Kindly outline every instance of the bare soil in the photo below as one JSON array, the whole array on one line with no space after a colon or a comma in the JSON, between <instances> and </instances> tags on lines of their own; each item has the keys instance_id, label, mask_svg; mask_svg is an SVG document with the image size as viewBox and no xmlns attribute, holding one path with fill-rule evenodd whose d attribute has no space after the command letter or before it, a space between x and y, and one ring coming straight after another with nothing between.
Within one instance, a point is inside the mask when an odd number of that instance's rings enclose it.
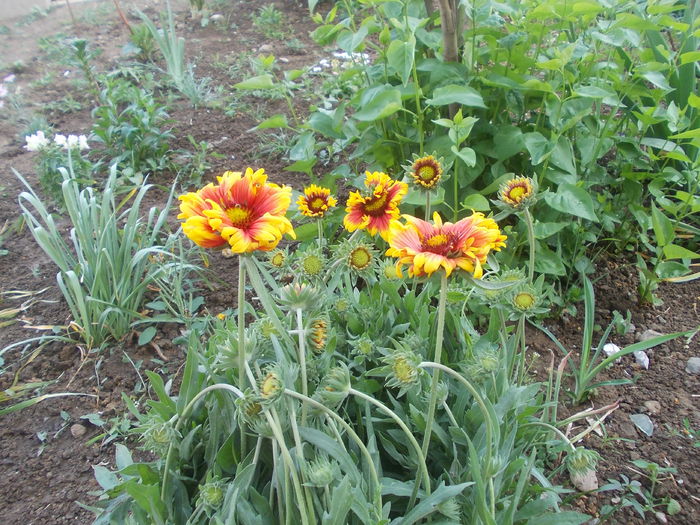
<instances>
[{"instance_id":1,"label":"bare soil","mask_svg":"<svg viewBox=\"0 0 700 525\"><path fill-rule=\"evenodd\" d=\"M93 438L108 430L91 424L84 416L97 413L105 421L125 414L122 393L138 398L147 395L143 370L154 370L164 375L177 375L184 357L182 348L171 343L178 334L177 326L163 326L156 339L162 357L151 346L139 347L135 338L127 339L96 355L73 344L51 343L33 355L33 347L18 346L4 354L4 372L0 376L0 392L29 383L49 382L39 393L76 393L80 396L50 398L34 406L2 417L0 424L0 500L3 524L90 524L94 515L77 504L95 502L96 485L92 465L113 465L115 443ZM645 459L678 469L677 475L667 476L658 488L658 496L668 495L680 501L682 513L668 518L669 523L692 524L700 513L700 456L682 427L685 418L693 429L700 428L700 378L684 371L688 357L700 355L699 337L687 344L680 338L650 351L650 370L641 370L631 357L608 371L609 378L635 377L633 385L603 388L586 407L562 406L564 416L590 406L599 407L620 400L620 407L606 419L604 437L591 434L584 442L601 453L600 482L625 474L649 486L645 479L630 469L630 459ZM128 41L128 31L117 15L112 2L104 1L74 6L78 25L74 26L65 6L28 23L18 18L4 22L8 30L0 35L1 79L15 70L15 86L20 88L26 108L39 113L49 103L70 95L87 108L91 107L84 93L77 92L71 79L78 71L65 72L61 66L48 60L37 44L40 37L62 34L82 37L103 50L99 62L106 70L119 59L122 46ZM177 11L178 28L187 38L187 54L196 65L198 76L208 76L227 93L235 81L226 68L243 54L271 54L285 59L285 68L313 66L324 54L307 36L314 27L304 6L288 1L274 1L297 43L291 48L288 39L267 40L250 22L250 2L233 0L220 10L226 24L201 27L182 2ZM56 268L37 246L26 227L10 237L4 246L10 253L0 257L0 289L3 293L0 309L26 306L15 323L0 330L0 348L46 333L51 326L67 326L70 316L55 282ZM189 147L188 134L198 141L208 141L221 157L212 160L209 180L223 170L263 164L273 180L301 189L306 177L281 170L288 162L276 154L260 158L261 137L247 131L258 123L246 111L227 115L221 107L192 109L185 101L176 101L171 112L176 139L171 148ZM614 261L599 264L596 288L600 326L606 326L615 311L631 310L635 332L612 338L621 347L649 328L664 333L695 328L700 324L700 284L662 285L659 294L665 303L659 307L640 307L636 300L637 275L633 267ZM19 218L17 196L23 188L11 169L20 172L36 188L35 154L25 151L18 135L23 125L0 111L0 224ZM234 270L234 263L213 254L211 266L221 279L206 294L205 307L214 314L229 306L234 292L224 283ZM45 115L60 133L87 133L91 121L88 108L69 112L49 111ZM550 319L546 325L572 349L580 349L581 317ZM629 419L630 414L648 412L645 401L658 401L661 411L650 415L656 427L652 438L639 433ZM572 498L569 503L594 515L616 495L609 493ZM555 346L536 330L530 332L529 349L545 363ZM154 16L164 3L138 0L121 4L128 14L134 5ZM5 294L13 290L40 292L30 304ZM612 523L644 523L633 512L616 513ZM158 182L168 186L173 176L166 174ZM53 72L53 82L39 82ZM163 192L156 198L165 203ZM309 102L298 100L302 108ZM129 14L131 24L138 20Z\"/></svg>"}]
</instances>

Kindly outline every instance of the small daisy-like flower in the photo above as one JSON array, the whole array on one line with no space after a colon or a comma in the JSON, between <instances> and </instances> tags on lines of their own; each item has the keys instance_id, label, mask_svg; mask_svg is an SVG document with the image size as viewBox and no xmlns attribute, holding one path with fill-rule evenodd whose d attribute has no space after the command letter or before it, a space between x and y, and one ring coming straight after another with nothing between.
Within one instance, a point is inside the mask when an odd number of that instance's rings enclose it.
<instances>
[{"instance_id":1,"label":"small daisy-like flower","mask_svg":"<svg viewBox=\"0 0 700 525\"><path fill-rule=\"evenodd\" d=\"M511 208L516 209L521 209L529 206L535 202L537 187L535 181L528 177L521 176L509 180L501 186L498 196L502 203Z\"/></svg>"},{"instance_id":2,"label":"small daisy-like flower","mask_svg":"<svg viewBox=\"0 0 700 525\"><path fill-rule=\"evenodd\" d=\"M60 134L56 134L54 137L54 143L58 146L62 147L67 150L67 137L64 135Z\"/></svg>"},{"instance_id":3,"label":"small daisy-like flower","mask_svg":"<svg viewBox=\"0 0 700 525\"><path fill-rule=\"evenodd\" d=\"M337 200L330 195L330 189L318 186L313 184L304 189L304 194L299 196L297 202L300 213L308 217L321 218L326 214L329 209L337 205Z\"/></svg>"},{"instance_id":4,"label":"small daisy-like flower","mask_svg":"<svg viewBox=\"0 0 700 525\"><path fill-rule=\"evenodd\" d=\"M26 136L25 139L26 143L24 147L27 151L34 152L39 151L45 148L49 145L49 140L45 136L44 131L38 130L35 134Z\"/></svg>"},{"instance_id":5,"label":"small daisy-like flower","mask_svg":"<svg viewBox=\"0 0 700 525\"><path fill-rule=\"evenodd\" d=\"M471 273L478 279L483 275L482 265L486 260L488 253L493 250L497 251L505 245L506 236L501 234L499 228L493 219L487 218L481 213L476 213L455 223L444 223L436 211L433 216L433 224L409 215L404 215L405 225L398 221L392 221L388 235L389 248L385 254L397 258L397 272L401 277L401 265L409 264L409 276L421 276L430 275L442 267L448 277L456 267Z\"/></svg>"},{"instance_id":6,"label":"small daisy-like flower","mask_svg":"<svg viewBox=\"0 0 700 525\"><path fill-rule=\"evenodd\" d=\"M371 173L367 170L364 184L368 191L363 194L358 191L350 193L346 206L346 214L344 218L344 226L348 231L353 232L359 229L366 229L371 236L378 234L386 240L391 220L399 217L399 204L408 191L408 187L406 183L391 179L387 174L380 172Z\"/></svg>"},{"instance_id":7,"label":"small daisy-like flower","mask_svg":"<svg viewBox=\"0 0 700 525\"><path fill-rule=\"evenodd\" d=\"M515 293L512 299L512 303L515 308L522 311L528 311L536 307L538 301L533 291L525 288L523 288Z\"/></svg>"},{"instance_id":8,"label":"small daisy-like flower","mask_svg":"<svg viewBox=\"0 0 700 525\"><path fill-rule=\"evenodd\" d=\"M397 270L396 264L390 260L386 260L381 264L380 275L384 276L388 280L396 280L402 278Z\"/></svg>"},{"instance_id":9,"label":"small daisy-like flower","mask_svg":"<svg viewBox=\"0 0 700 525\"><path fill-rule=\"evenodd\" d=\"M354 269L359 271L364 270L370 266L374 257L371 249L365 245L358 245L349 252L347 261L349 266Z\"/></svg>"},{"instance_id":10,"label":"small daisy-like flower","mask_svg":"<svg viewBox=\"0 0 700 525\"><path fill-rule=\"evenodd\" d=\"M416 186L426 190L434 189L438 184L441 178L443 172L441 162L432 155L416 158L411 167L410 174Z\"/></svg>"},{"instance_id":11,"label":"small daisy-like flower","mask_svg":"<svg viewBox=\"0 0 700 525\"><path fill-rule=\"evenodd\" d=\"M218 314L217 315L216 317L220 320L225 320L226 318L226 314L223 312L222 312Z\"/></svg>"},{"instance_id":12,"label":"small daisy-like flower","mask_svg":"<svg viewBox=\"0 0 700 525\"><path fill-rule=\"evenodd\" d=\"M589 450L584 447L576 447L575 449L567 454L566 461L567 469L571 475L577 475L585 474L591 470L595 471L598 460L600 460L600 456L595 450Z\"/></svg>"},{"instance_id":13,"label":"small daisy-like flower","mask_svg":"<svg viewBox=\"0 0 700 525\"><path fill-rule=\"evenodd\" d=\"M279 269L284 267L288 259L287 250L277 249L269 253L268 260L269 264L275 268Z\"/></svg>"},{"instance_id":14,"label":"small daisy-like flower","mask_svg":"<svg viewBox=\"0 0 700 525\"><path fill-rule=\"evenodd\" d=\"M353 349L353 353L360 356L369 356L373 351L375 347L374 343L370 337L366 334L364 334L352 343Z\"/></svg>"},{"instance_id":15,"label":"small daisy-like flower","mask_svg":"<svg viewBox=\"0 0 700 525\"><path fill-rule=\"evenodd\" d=\"M345 241L338 247L337 252L339 258L344 266L348 268L353 273L362 275L367 274L372 272L375 266L377 259L377 252L372 245L356 240L352 241Z\"/></svg>"}]
</instances>

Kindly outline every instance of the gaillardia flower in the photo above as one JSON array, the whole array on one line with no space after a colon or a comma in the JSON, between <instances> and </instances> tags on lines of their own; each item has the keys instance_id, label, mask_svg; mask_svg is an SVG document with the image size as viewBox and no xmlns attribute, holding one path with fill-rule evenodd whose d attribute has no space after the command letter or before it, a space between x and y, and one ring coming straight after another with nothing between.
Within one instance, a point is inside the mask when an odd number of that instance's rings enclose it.
<instances>
[{"instance_id":1,"label":"gaillardia flower","mask_svg":"<svg viewBox=\"0 0 700 525\"><path fill-rule=\"evenodd\" d=\"M371 173L367 170L364 184L369 189L364 195L357 191L349 193L344 220L344 227L351 232L360 229L366 229L370 235L380 234L385 241L388 233L391 220L399 217L398 205L409 189L406 183L391 179L387 174L380 172Z\"/></svg>"},{"instance_id":2,"label":"gaillardia flower","mask_svg":"<svg viewBox=\"0 0 700 525\"><path fill-rule=\"evenodd\" d=\"M501 234L496 222L478 212L455 223L444 223L436 211L433 216L433 224L409 215L403 215L406 225L397 220L392 221L388 235L389 248L385 254L399 259L396 264L397 272L401 276L401 267L405 264L409 264L409 276L423 276L432 274L442 267L448 277L456 267L472 273L477 279L483 274L482 265L491 249L497 251L505 245L506 236Z\"/></svg>"},{"instance_id":3,"label":"gaillardia flower","mask_svg":"<svg viewBox=\"0 0 700 525\"><path fill-rule=\"evenodd\" d=\"M410 174L413 179L414 183L422 189L430 190L436 187L440 180L442 175L442 169L440 161L436 159L432 154L415 159L411 167Z\"/></svg>"},{"instance_id":4,"label":"gaillardia flower","mask_svg":"<svg viewBox=\"0 0 700 525\"><path fill-rule=\"evenodd\" d=\"M183 232L198 245L209 248L218 247L228 243L232 253L245 253L257 250L269 251L275 248L284 234L289 233L294 239L294 233L291 223L285 216L291 200L291 188L267 182L267 176L262 168L256 171L248 167L245 173L227 171L218 178L218 184L211 183L196 192L191 192L179 197L181 201L179 219L184 219Z\"/></svg>"},{"instance_id":5,"label":"gaillardia flower","mask_svg":"<svg viewBox=\"0 0 700 525\"><path fill-rule=\"evenodd\" d=\"M520 176L509 180L501 186L498 196L502 203L514 209L520 209L532 205L535 200L537 187L532 178Z\"/></svg>"},{"instance_id":6,"label":"gaillardia flower","mask_svg":"<svg viewBox=\"0 0 700 525\"><path fill-rule=\"evenodd\" d=\"M330 189L318 186L312 185L304 189L304 194L299 196L297 202L300 213L308 217L318 218L322 218L329 209L336 206L337 200L330 195Z\"/></svg>"}]
</instances>

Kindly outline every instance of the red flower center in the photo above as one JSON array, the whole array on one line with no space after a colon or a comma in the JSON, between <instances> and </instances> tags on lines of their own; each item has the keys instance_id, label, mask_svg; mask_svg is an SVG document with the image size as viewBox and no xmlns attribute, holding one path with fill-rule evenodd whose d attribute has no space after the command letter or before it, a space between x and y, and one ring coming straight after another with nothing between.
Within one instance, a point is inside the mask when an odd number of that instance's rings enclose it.
<instances>
[{"instance_id":1,"label":"red flower center","mask_svg":"<svg viewBox=\"0 0 700 525\"><path fill-rule=\"evenodd\" d=\"M448 257L452 255L456 255L459 251L456 247L458 240L454 234L436 230L433 234L423 239L421 245L422 251L429 252Z\"/></svg>"}]
</instances>

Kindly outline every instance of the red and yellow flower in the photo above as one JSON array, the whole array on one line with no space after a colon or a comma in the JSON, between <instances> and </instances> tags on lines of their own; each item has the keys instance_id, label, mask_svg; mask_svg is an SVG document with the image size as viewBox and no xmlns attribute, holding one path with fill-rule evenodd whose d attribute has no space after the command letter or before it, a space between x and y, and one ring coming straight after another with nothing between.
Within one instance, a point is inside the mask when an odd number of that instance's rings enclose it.
<instances>
[{"instance_id":1,"label":"red and yellow flower","mask_svg":"<svg viewBox=\"0 0 700 525\"><path fill-rule=\"evenodd\" d=\"M417 158L412 164L410 174L415 184L425 190L429 190L435 188L441 179L442 169L440 162L432 155Z\"/></svg>"},{"instance_id":2,"label":"red and yellow flower","mask_svg":"<svg viewBox=\"0 0 700 525\"><path fill-rule=\"evenodd\" d=\"M390 222L399 217L399 204L408 191L408 187L406 183L391 179L387 174L380 172L371 173L367 170L364 184L368 190L364 195L358 191L350 193L346 206L346 215L344 219L344 227L351 232L361 229L366 229L371 236L379 233L382 238L386 240Z\"/></svg>"},{"instance_id":3,"label":"red and yellow flower","mask_svg":"<svg viewBox=\"0 0 700 525\"><path fill-rule=\"evenodd\" d=\"M191 192L179 197L181 201L179 219L184 220L183 231L192 241L201 246L211 248L222 246L228 243L230 250L234 253L245 253L257 250L269 251L275 248L285 233L294 237L293 227L285 215L291 201L291 188L267 182L267 176L262 168L256 171L248 167L245 173L228 171L218 178L218 184L211 183L196 192Z\"/></svg>"},{"instance_id":4,"label":"red and yellow flower","mask_svg":"<svg viewBox=\"0 0 700 525\"><path fill-rule=\"evenodd\" d=\"M409 215L404 215L405 224L397 220L392 221L388 234L389 248L385 254L399 258L395 266L400 277L402 265L409 264L409 276L421 276L430 275L442 267L448 277L456 267L471 273L478 278L483 274L482 266L491 250L497 251L505 245L506 236L501 234L499 228L493 219L487 218L481 213L476 213L455 223L444 223L436 211L433 216L433 224Z\"/></svg>"},{"instance_id":5,"label":"red and yellow flower","mask_svg":"<svg viewBox=\"0 0 700 525\"><path fill-rule=\"evenodd\" d=\"M329 209L337 205L337 200L330 195L330 189L318 186L313 184L304 189L304 194L299 196L297 202L300 212L307 217L322 218Z\"/></svg>"},{"instance_id":6,"label":"red and yellow flower","mask_svg":"<svg viewBox=\"0 0 700 525\"><path fill-rule=\"evenodd\" d=\"M501 187L498 195L500 200L506 205L514 209L519 209L533 204L536 197L536 193L537 189L536 184L532 178L520 176L506 181Z\"/></svg>"}]
</instances>

